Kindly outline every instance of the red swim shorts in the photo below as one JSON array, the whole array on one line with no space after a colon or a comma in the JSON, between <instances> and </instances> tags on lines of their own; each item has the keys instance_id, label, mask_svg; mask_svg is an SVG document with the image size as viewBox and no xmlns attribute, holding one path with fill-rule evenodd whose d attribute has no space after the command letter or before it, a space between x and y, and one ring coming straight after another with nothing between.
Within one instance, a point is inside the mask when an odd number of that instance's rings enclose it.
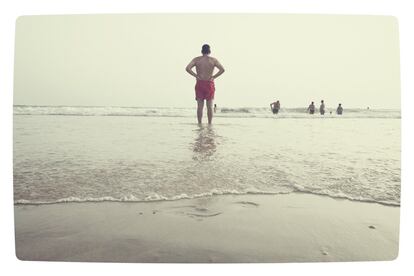
<instances>
[{"instance_id":1,"label":"red swim shorts","mask_svg":"<svg viewBox=\"0 0 414 276\"><path fill-rule=\"evenodd\" d=\"M210 100L214 99L215 87L214 82L209 80L197 80L195 88L195 99L198 100Z\"/></svg>"}]
</instances>

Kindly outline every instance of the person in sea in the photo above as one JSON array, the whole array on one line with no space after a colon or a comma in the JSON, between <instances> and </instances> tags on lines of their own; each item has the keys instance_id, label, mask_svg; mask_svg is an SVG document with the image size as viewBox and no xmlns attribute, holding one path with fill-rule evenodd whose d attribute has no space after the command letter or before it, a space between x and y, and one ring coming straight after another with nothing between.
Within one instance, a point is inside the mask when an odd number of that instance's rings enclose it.
<instances>
[{"instance_id":1,"label":"person in sea","mask_svg":"<svg viewBox=\"0 0 414 276\"><path fill-rule=\"evenodd\" d=\"M214 103L214 113L216 113L217 107L216 103L215 105Z\"/></svg>"},{"instance_id":2,"label":"person in sea","mask_svg":"<svg viewBox=\"0 0 414 276\"><path fill-rule=\"evenodd\" d=\"M271 109L273 113L274 114L278 114L278 113L280 109L280 103L278 99L277 101L270 104Z\"/></svg>"},{"instance_id":3,"label":"person in sea","mask_svg":"<svg viewBox=\"0 0 414 276\"><path fill-rule=\"evenodd\" d=\"M337 108L336 112L338 115L342 115L343 111L343 109L340 102Z\"/></svg>"},{"instance_id":4,"label":"person in sea","mask_svg":"<svg viewBox=\"0 0 414 276\"><path fill-rule=\"evenodd\" d=\"M315 106L313 100L307 109L307 112L308 110L310 114L314 114L315 110Z\"/></svg>"},{"instance_id":5,"label":"person in sea","mask_svg":"<svg viewBox=\"0 0 414 276\"><path fill-rule=\"evenodd\" d=\"M210 56L211 51L209 44L204 44L201 50L202 56L195 57L191 62L187 65L186 70L189 74L196 78L195 93L195 98L197 102L197 115L198 123L201 125L204 106L204 101L206 101L207 109L208 123L212 124L213 110L212 106L215 92L215 87L214 80L226 71L216 58ZM218 68L219 71L213 75L214 69ZM191 69L196 66L196 73Z\"/></svg>"},{"instance_id":6,"label":"person in sea","mask_svg":"<svg viewBox=\"0 0 414 276\"><path fill-rule=\"evenodd\" d=\"M325 113L325 107L324 100L321 100L321 102L319 110L321 115L324 115Z\"/></svg>"}]
</instances>

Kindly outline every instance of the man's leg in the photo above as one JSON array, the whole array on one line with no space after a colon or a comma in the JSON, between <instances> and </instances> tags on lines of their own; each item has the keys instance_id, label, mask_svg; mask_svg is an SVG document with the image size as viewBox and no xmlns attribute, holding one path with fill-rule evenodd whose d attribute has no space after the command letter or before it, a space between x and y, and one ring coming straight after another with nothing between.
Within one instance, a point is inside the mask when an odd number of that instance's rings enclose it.
<instances>
[{"instance_id":1,"label":"man's leg","mask_svg":"<svg viewBox=\"0 0 414 276\"><path fill-rule=\"evenodd\" d=\"M206 100L207 107L208 123L211 124L212 122L213 112L212 108L213 102L213 100Z\"/></svg>"},{"instance_id":2,"label":"man's leg","mask_svg":"<svg viewBox=\"0 0 414 276\"><path fill-rule=\"evenodd\" d=\"M198 122L200 125L202 121L202 117L204 105L204 100L197 100L198 107L197 108L197 116Z\"/></svg>"}]
</instances>

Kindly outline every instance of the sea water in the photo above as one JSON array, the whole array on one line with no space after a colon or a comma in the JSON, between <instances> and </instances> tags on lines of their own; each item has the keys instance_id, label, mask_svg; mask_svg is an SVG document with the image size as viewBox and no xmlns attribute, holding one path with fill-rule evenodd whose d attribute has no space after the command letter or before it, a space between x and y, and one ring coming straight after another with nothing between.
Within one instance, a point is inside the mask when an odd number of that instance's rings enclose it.
<instances>
[{"instance_id":1,"label":"sea water","mask_svg":"<svg viewBox=\"0 0 414 276\"><path fill-rule=\"evenodd\" d=\"M271 194L303 192L353 200L374 202L399 206L400 200L400 110L345 109L342 116L327 112L325 116L306 114L304 108L282 109L278 115L273 115L269 108L221 108L217 110L212 126L196 124L195 108L120 107L14 106L14 204L39 204L65 202L102 201L135 201L174 200L224 194Z\"/></svg>"}]
</instances>

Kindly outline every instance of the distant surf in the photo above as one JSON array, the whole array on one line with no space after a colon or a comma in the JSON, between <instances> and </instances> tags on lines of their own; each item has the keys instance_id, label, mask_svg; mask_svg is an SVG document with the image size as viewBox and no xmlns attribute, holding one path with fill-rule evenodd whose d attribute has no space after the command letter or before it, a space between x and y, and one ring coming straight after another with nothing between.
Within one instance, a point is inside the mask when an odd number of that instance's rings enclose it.
<instances>
[{"instance_id":1,"label":"distant surf","mask_svg":"<svg viewBox=\"0 0 414 276\"><path fill-rule=\"evenodd\" d=\"M44 106L22 105L14 105L14 115L49 115L72 116L131 116L154 117L194 117L194 108L155 107L141 107L81 106ZM336 115L334 108L327 108L326 112L324 116L317 114L311 116L306 112L306 108L282 108L278 115L273 115L270 108L250 107L223 107L216 110L215 117L246 118L316 118L320 117L327 118L393 118L397 119L401 118L401 114L400 110L394 109L374 109L352 108L345 108L342 116Z\"/></svg>"}]
</instances>

